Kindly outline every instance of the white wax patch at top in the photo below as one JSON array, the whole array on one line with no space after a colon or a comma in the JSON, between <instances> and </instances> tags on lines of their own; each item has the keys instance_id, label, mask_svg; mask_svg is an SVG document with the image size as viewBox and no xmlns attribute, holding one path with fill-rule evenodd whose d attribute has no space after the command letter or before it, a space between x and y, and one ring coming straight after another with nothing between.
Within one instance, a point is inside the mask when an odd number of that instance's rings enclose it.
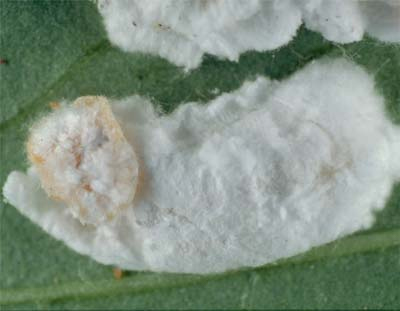
<instances>
[{"instance_id":1,"label":"white wax patch at top","mask_svg":"<svg viewBox=\"0 0 400 311\"><path fill-rule=\"evenodd\" d=\"M102 15L110 41L126 51L137 51L159 55L178 65L189 69L198 67L205 52L233 60L238 60L239 54L247 50L270 50L286 44L295 34L301 23L301 12L286 0L277 2L253 0L247 1L238 0L226 1L167 1L163 0L143 1L132 1L126 0L111 1L105 0L98 3L99 10Z\"/></svg>"},{"instance_id":2,"label":"white wax patch at top","mask_svg":"<svg viewBox=\"0 0 400 311\"><path fill-rule=\"evenodd\" d=\"M213 0L202 1L196 0L183 1L175 0L100 0L98 4L110 41L125 51L136 51L158 55L177 65L190 69L197 67L201 62L203 54L207 53L231 60L237 61L241 53L251 50L260 51L273 50L290 42L295 35L303 20L307 28L320 32L326 39L341 43L347 43L361 40L365 32L383 41L390 42L400 42L400 8L398 0L378 1L334 0L272 0L268 1L258 0L231 0L227 1Z\"/></svg>"},{"instance_id":3,"label":"white wax patch at top","mask_svg":"<svg viewBox=\"0 0 400 311\"><path fill-rule=\"evenodd\" d=\"M66 206L49 199L41 188L35 171L11 173L2 191L11 204L50 234L78 252L88 255L102 263L115 265L125 269L196 273L212 273L248 266L257 266L300 253L372 225L375 211L383 208L395 180L400 178L400 130L385 117L383 98L375 91L373 79L361 68L347 61L326 59L314 62L281 83L261 77L252 82L247 82L237 91L225 94L206 104L190 103L182 105L170 115L158 116L149 101L137 96L114 102L112 108L126 138L134 148L143 177L138 186L133 203L113 220L98 226L84 226L70 214Z\"/></svg>"}]
</instances>

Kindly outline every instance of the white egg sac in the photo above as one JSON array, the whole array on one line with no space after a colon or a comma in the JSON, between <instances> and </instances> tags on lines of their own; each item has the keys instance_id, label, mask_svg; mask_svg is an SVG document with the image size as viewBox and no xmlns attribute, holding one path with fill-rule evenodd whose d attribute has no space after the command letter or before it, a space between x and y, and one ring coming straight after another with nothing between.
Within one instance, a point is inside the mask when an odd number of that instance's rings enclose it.
<instances>
[{"instance_id":1,"label":"white egg sac","mask_svg":"<svg viewBox=\"0 0 400 311\"><path fill-rule=\"evenodd\" d=\"M115 265L125 269L196 273L212 273L249 266L257 266L303 252L372 225L375 211L382 209L394 183L400 176L400 130L386 118L383 98L375 91L373 79L361 68L345 60L324 59L309 65L284 81L279 82L260 77L254 81L245 83L239 90L221 96L206 104L190 103L182 105L170 115L157 115L149 101L137 96L112 103L112 109L128 142L133 146L138 159L141 178L133 202L111 219L95 225L84 225L72 215L67 205L49 198L39 186L40 180L33 168L26 173L11 172L2 192L11 204L50 234L78 252L88 255L101 263ZM121 165L109 168L123 170ZM107 190L111 193L115 190L111 187Z\"/></svg>"},{"instance_id":2,"label":"white egg sac","mask_svg":"<svg viewBox=\"0 0 400 311\"><path fill-rule=\"evenodd\" d=\"M260 51L273 50L290 42L295 35L303 20L307 28L320 32L326 39L342 43L346 43L361 40L365 32L381 40L389 42L400 42L400 1L316 0L190 0L186 1L174 0L99 0L98 4L110 41L125 51L136 51L158 55L177 65L190 69L197 67L201 62L203 54L207 53L231 60L238 60L240 53L251 50Z\"/></svg>"}]
</instances>

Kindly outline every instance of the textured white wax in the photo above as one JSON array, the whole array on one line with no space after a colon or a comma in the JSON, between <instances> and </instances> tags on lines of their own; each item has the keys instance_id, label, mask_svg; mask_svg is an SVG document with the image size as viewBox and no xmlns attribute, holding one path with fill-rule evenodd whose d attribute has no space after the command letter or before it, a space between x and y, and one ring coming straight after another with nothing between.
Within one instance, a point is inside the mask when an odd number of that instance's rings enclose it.
<instances>
[{"instance_id":1,"label":"textured white wax","mask_svg":"<svg viewBox=\"0 0 400 311\"><path fill-rule=\"evenodd\" d=\"M328 40L345 43L361 40L365 32L383 41L390 42L400 42L400 0L374 1L334 0L231 0L227 1L213 0L202 1L198 0L181 1L177 0L99 0L98 6L111 42L126 51L137 51L159 55L178 65L189 69L197 67L201 62L203 53L207 53L232 60L238 60L240 53L250 50L263 51L275 49L286 44L292 40L303 20L307 28L320 32Z\"/></svg>"},{"instance_id":2,"label":"textured white wax","mask_svg":"<svg viewBox=\"0 0 400 311\"><path fill-rule=\"evenodd\" d=\"M240 53L249 50L269 50L274 49L290 41L301 23L301 15L298 9L292 9L292 4L286 1L274 2L253 0L247 1L238 0L226 1L167 1L163 0L143 1L127 1L123 0L113 1L99 1L98 7L103 17L110 41L126 51L138 51L156 54L167 59L176 64L188 68L193 68L199 66L203 53L209 53L237 61Z\"/></svg>"},{"instance_id":3,"label":"textured white wax","mask_svg":"<svg viewBox=\"0 0 400 311\"><path fill-rule=\"evenodd\" d=\"M347 61L328 59L312 63L282 82L272 81L261 77L252 82L247 82L237 91L222 95L207 104L190 103L182 105L170 115L159 116L148 101L136 95L113 103L112 108L126 138L134 148L142 176L132 204L117 215L114 219L97 226L82 225L71 213L65 204L51 200L41 188L37 174L32 169L27 173L11 172L2 192L11 204L50 234L78 252L88 255L102 263L115 265L124 269L200 273L220 272L246 266L257 266L300 253L372 225L375 211L383 208L394 183L400 176L400 130L385 117L383 98L375 91L373 79L361 68Z\"/></svg>"},{"instance_id":4,"label":"textured white wax","mask_svg":"<svg viewBox=\"0 0 400 311\"><path fill-rule=\"evenodd\" d=\"M118 123L113 116L112 112L105 98L101 97L88 96L79 98L73 105L60 107L47 117L42 119L32 127L27 144L27 150L28 158L35 167L41 179L42 186L51 198L68 203L72 214L84 224L91 224L96 225L114 217L123 208L129 206L133 199L136 188L138 176L138 163L132 147L126 140Z\"/></svg>"}]
</instances>

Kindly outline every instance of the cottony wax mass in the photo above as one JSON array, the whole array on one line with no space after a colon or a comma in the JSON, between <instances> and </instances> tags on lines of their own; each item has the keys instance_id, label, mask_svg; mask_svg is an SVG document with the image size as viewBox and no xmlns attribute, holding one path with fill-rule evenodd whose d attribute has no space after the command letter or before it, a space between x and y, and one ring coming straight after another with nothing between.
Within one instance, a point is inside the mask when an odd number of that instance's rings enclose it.
<instances>
[{"instance_id":1,"label":"cottony wax mass","mask_svg":"<svg viewBox=\"0 0 400 311\"><path fill-rule=\"evenodd\" d=\"M246 266L257 266L299 253L372 225L375 211L383 207L395 180L400 177L400 131L385 116L383 98L375 91L373 79L360 67L342 59L315 61L281 83L262 78L246 83L237 91L225 94L206 104L186 103L169 115L159 115L147 99L136 96L110 102L111 111L104 97L83 97L72 104L63 106L33 126L28 143L28 151L33 165L27 173L11 172L2 191L11 204L50 234L78 252L88 255L101 263L116 265L124 269L196 273L220 272Z\"/></svg>"}]
</instances>

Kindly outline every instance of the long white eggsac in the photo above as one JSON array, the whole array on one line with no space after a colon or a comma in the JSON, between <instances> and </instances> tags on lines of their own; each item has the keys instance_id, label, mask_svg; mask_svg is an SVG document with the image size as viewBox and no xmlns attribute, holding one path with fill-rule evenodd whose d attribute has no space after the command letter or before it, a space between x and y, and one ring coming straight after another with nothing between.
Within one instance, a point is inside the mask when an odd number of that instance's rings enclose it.
<instances>
[{"instance_id":1,"label":"long white eggsac","mask_svg":"<svg viewBox=\"0 0 400 311\"><path fill-rule=\"evenodd\" d=\"M294 255L373 225L375 212L383 208L394 183L400 176L400 130L386 117L383 97L376 91L373 78L360 67L344 59L324 59L310 64L287 79L279 82L260 77L243 85L239 90L222 95L207 103L186 103L169 115L159 115L148 100L135 96L111 102L112 111L127 141L132 147L137 158L140 178L133 202L113 219L94 225L84 225L75 218L65 204L50 199L39 186L40 182L34 169L26 173L12 171L2 191L11 204L54 237L63 241L74 250L87 255L102 263L115 265L124 269L195 273L210 273L250 266L256 266Z\"/></svg>"}]
</instances>

